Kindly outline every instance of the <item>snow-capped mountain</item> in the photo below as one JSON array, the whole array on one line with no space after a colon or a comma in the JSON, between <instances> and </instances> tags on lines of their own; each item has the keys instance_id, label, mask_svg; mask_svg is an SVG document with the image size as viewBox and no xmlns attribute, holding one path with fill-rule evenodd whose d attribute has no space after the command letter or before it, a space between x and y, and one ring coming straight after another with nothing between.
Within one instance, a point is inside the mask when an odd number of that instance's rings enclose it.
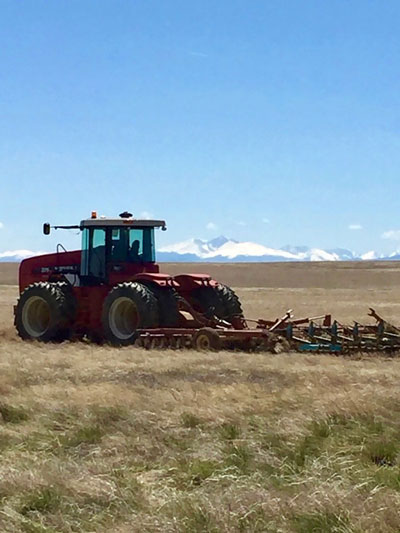
<instances>
[{"instance_id":1,"label":"snow-capped mountain","mask_svg":"<svg viewBox=\"0 0 400 533\"><path fill-rule=\"evenodd\" d=\"M380 258L383 259L390 259L390 256L389 258L381 257L383 256L379 257L378 254L374 251L370 251L365 253L360 256L361 260L376 260Z\"/></svg>"},{"instance_id":2,"label":"snow-capped mountain","mask_svg":"<svg viewBox=\"0 0 400 533\"><path fill-rule=\"evenodd\" d=\"M280 249L276 249L252 242L241 242L221 236L209 241L197 239L191 239L183 242L162 247L158 251L158 257L159 261L180 262L202 261L209 262L233 262L304 261L331 261L373 259L377 258L376 252L369 252L363 256L358 256L349 250L339 248L330 250L326 250L301 246L285 246Z\"/></svg>"},{"instance_id":3,"label":"snow-capped mountain","mask_svg":"<svg viewBox=\"0 0 400 533\"><path fill-rule=\"evenodd\" d=\"M294 246L288 245L278 249L271 248L261 244L248 241L242 242L222 236L209 240L191 239L159 248L157 254L158 261L163 262L276 262L299 261L340 261L363 260L400 260L400 251L396 251L387 256L379 255L374 250L358 255L349 250L340 248L326 250L304 246ZM17 250L0 252L0 262L18 262L28 257L42 254L47 252L35 252L28 250Z\"/></svg>"},{"instance_id":4,"label":"snow-capped mountain","mask_svg":"<svg viewBox=\"0 0 400 533\"><path fill-rule=\"evenodd\" d=\"M192 239L179 243L162 247L158 251L158 259L161 261L213 261L217 262L226 261L257 261L261 257L266 261L285 261L296 260L296 256L293 254L284 250L277 250L252 242L241 242L221 236L209 241L205 241L198 239Z\"/></svg>"},{"instance_id":5,"label":"snow-capped mountain","mask_svg":"<svg viewBox=\"0 0 400 533\"><path fill-rule=\"evenodd\" d=\"M28 250L13 250L15 251L10 251L0 252L0 262L19 262L26 258L31 257L36 255L40 255L45 253L47 252L36 252Z\"/></svg>"}]
</instances>

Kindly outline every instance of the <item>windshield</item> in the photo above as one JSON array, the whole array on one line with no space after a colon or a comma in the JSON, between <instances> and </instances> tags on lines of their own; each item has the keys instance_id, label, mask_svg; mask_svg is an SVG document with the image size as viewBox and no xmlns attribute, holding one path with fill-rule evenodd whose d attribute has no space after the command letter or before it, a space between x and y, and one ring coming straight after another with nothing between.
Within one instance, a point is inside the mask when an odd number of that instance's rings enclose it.
<instances>
[{"instance_id":1,"label":"windshield","mask_svg":"<svg viewBox=\"0 0 400 533\"><path fill-rule=\"evenodd\" d=\"M149 227L145 228L109 228L111 235L111 262L155 262L154 237L154 228Z\"/></svg>"}]
</instances>

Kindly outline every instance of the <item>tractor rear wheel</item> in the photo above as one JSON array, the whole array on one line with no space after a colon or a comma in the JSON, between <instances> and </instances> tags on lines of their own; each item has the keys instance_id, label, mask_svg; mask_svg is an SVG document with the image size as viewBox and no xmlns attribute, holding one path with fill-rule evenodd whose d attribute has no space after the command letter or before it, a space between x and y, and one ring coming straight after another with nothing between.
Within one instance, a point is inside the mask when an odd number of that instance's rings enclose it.
<instances>
[{"instance_id":1,"label":"tractor rear wheel","mask_svg":"<svg viewBox=\"0 0 400 533\"><path fill-rule=\"evenodd\" d=\"M126 282L117 285L111 290L105 299L103 306L102 321L105 339L113 345L118 346L132 345L137 338L137 330L157 327L159 322L157 300L151 291L145 286L137 282Z\"/></svg>"},{"instance_id":2,"label":"tractor rear wheel","mask_svg":"<svg viewBox=\"0 0 400 533\"><path fill-rule=\"evenodd\" d=\"M148 289L153 293L157 300L159 313L159 323L160 327L168 327L170 328L179 327L180 323L179 302L179 296L176 290L171 287L161 287L157 285L153 285Z\"/></svg>"},{"instance_id":3,"label":"tractor rear wheel","mask_svg":"<svg viewBox=\"0 0 400 533\"><path fill-rule=\"evenodd\" d=\"M223 284L219 284L214 287L205 286L195 290L193 293L193 297L198 303L203 313L210 318L214 315L219 318L231 322L234 318L243 317L243 312L239 298L231 288Z\"/></svg>"},{"instance_id":4,"label":"tractor rear wheel","mask_svg":"<svg viewBox=\"0 0 400 533\"><path fill-rule=\"evenodd\" d=\"M15 316L15 325L19 336L25 340L36 340L46 342L64 340L69 329L73 318L73 296L68 294L66 290L58 283L44 282L38 282L29 286L23 291L17 304Z\"/></svg>"}]
</instances>

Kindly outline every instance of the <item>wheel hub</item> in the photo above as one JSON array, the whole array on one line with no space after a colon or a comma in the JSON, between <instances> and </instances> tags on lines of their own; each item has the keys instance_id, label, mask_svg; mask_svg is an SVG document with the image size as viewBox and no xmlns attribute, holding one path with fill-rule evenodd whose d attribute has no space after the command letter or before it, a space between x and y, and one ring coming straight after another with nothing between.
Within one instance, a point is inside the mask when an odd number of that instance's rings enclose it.
<instances>
[{"instance_id":1,"label":"wheel hub","mask_svg":"<svg viewBox=\"0 0 400 533\"><path fill-rule=\"evenodd\" d=\"M31 337L38 338L46 332L50 324L50 308L46 300L39 296L32 296L26 303L22 312L22 320L24 327Z\"/></svg>"},{"instance_id":2,"label":"wheel hub","mask_svg":"<svg viewBox=\"0 0 400 533\"><path fill-rule=\"evenodd\" d=\"M137 308L133 300L127 297L119 297L112 304L109 311L109 320L110 328L115 337L122 340L127 340L134 334L137 329L138 323L138 315Z\"/></svg>"}]
</instances>

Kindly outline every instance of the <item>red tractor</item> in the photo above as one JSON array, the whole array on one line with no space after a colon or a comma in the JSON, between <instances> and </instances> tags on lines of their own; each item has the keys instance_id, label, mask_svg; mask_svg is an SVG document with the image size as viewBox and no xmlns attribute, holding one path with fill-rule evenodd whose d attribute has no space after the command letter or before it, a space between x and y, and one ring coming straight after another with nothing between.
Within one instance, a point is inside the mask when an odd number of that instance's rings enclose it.
<instances>
[{"instance_id":1,"label":"red tractor","mask_svg":"<svg viewBox=\"0 0 400 533\"><path fill-rule=\"evenodd\" d=\"M88 338L117 345L129 345L134 343L141 330L204 327L216 320L232 329L239 330L246 328L240 302L233 290L203 274L182 274L174 277L160 272L155 260L154 228L167 229L163 220L138 220L125 211L119 218L98 218L94 211L91 218L82 221L79 226L52 226L56 229L78 229L82 231L82 251L68 252L59 244L56 253L26 259L20 264L19 277L20 298L15 308L15 325L20 338L44 341L59 341L71 338ZM46 223L43 228L45 234L50 234L50 225Z\"/></svg>"}]
</instances>

